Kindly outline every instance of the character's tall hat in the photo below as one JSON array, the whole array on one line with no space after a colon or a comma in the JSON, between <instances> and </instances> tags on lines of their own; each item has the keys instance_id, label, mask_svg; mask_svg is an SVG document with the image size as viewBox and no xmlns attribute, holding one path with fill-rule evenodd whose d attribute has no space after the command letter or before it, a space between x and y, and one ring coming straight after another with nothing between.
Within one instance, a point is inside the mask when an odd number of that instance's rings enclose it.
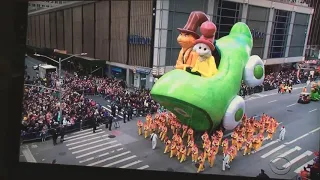
<instances>
[{"instance_id":1,"label":"character's tall hat","mask_svg":"<svg viewBox=\"0 0 320 180\"><path fill-rule=\"evenodd\" d=\"M188 20L184 28L176 28L182 33L189 33L197 39L200 37L196 32L197 29L203 22L208 21L209 21L209 19L206 14L200 11L192 11L190 15Z\"/></svg>"},{"instance_id":2,"label":"character's tall hat","mask_svg":"<svg viewBox=\"0 0 320 180\"><path fill-rule=\"evenodd\" d=\"M215 50L214 49L214 47L213 43L215 38L216 28L215 24L214 23L210 21L207 21L203 23L200 28L200 32L202 33L202 36L194 42L197 43L203 43L210 47L211 51Z\"/></svg>"}]
</instances>

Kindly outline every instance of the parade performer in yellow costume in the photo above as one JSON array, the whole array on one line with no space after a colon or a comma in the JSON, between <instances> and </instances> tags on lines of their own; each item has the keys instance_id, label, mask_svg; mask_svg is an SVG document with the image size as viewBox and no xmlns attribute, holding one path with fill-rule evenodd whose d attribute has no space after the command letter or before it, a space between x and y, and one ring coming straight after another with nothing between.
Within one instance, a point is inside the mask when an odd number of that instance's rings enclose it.
<instances>
[{"instance_id":1,"label":"parade performer in yellow costume","mask_svg":"<svg viewBox=\"0 0 320 180\"><path fill-rule=\"evenodd\" d=\"M167 138L166 142L165 143L165 148L164 153L165 153L169 152L170 146L171 148L171 143L170 139Z\"/></svg>"},{"instance_id":2,"label":"parade performer in yellow costume","mask_svg":"<svg viewBox=\"0 0 320 180\"><path fill-rule=\"evenodd\" d=\"M195 143L192 149L192 162L197 162L198 156L198 149L196 145Z\"/></svg>"},{"instance_id":3,"label":"parade performer in yellow costume","mask_svg":"<svg viewBox=\"0 0 320 180\"><path fill-rule=\"evenodd\" d=\"M141 135L142 135L142 130L143 124L141 120L138 120L137 122L138 130L138 134Z\"/></svg>"},{"instance_id":4,"label":"parade performer in yellow costume","mask_svg":"<svg viewBox=\"0 0 320 180\"><path fill-rule=\"evenodd\" d=\"M210 145L206 145L204 149L204 160L206 160L208 154L211 150Z\"/></svg>"},{"instance_id":5,"label":"parade performer in yellow costume","mask_svg":"<svg viewBox=\"0 0 320 180\"><path fill-rule=\"evenodd\" d=\"M215 152L213 150L209 150L211 151L208 153L208 161L211 169L213 167L215 159Z\"/></svg>"},{"instance_id":6,"label":"parade performer in yellow costume","mask_svg":"<svg viewBox=\"0 0 320 180\"><path fill-rule=\"evenodd\" d=\"M237 150L239 151L242 147L244 140L245 139L241 136L238 136L237 143Z\"/></svg>"},{"instance_id":7,"label":"parade performer in yellow costume","mask_svg":"<svg viewBox=\"0 0 320 180\"><path fill-rule=\"evenodd\" d=\"M187 151L186 153L187 150L185 146L183 144L180 150L181 158L180 159L180 163L181 163L185 161L186 161Z\"/></svg>"},{"instance_id":8,"label":"parade performer in yellow costume","mask_svg":"<svg viewBox=\"0 0 320 180\"><path fill-rule=\"evenodd\" d=\"M227 138L225 138L221 145L223 148L223 156L225 157L227 153L229 147L229 143Z\"/></svg>"},{"instance_id":9,"label":"parade performer in yellow costume","mask_svg":"<svg viewBox=\"0 0 320 180\"><path fill-rule=\"evenodd\" d=\"M268 133L267 138L268 140L272 140L273 136L273 132L274 134L273 129L272 127L268 127L266 132Z\"/></svg>"},{"instance_id":10,"label":"parade performer in yellow costume","mask_svg":"<svg viewBox=\"0 0 320 180\"><path fill-rule=\"evenodd\" d=\"M194 132L192 128L189 128L187 132L188 136L187 142L190 142L188 141L193 140L193 136Z\"/></svg>"},{"instance_id":11,"label":"parade performer in yellow costume","mask_svg":"<svg viewBox=\"0 0 320 180\"><path fill-rule=\"evenodd\" d=\"M218 69L217 69L214 57L212 55L212 51L216 50L213 44L215 38L216 28L215 24L210 21L207 21L202 24L200 28L200 32L203 33L201 37L195 41L196 44L193 49L197 52L198 56L199 55L194 67L192 68L191 72L193 73L197 73L203 77L209 77L213 76L218 73Z\"/></svg>"},{"instance_id":12,"label":"parade performer in yellow costume","mask_svg":"<svg viewBox=\"0 0 320 180\"><path fill-rule=\"evenodd\" d=\"M173 142L171 143L171 147L170 158L173 158L171 157L176 156L177 151L176 144L177 143Z\"/></svg>"},{"instance_id":13,"label":"parade performer in yellow costume","mask_svg":"<svg viewBox=\"0 0 320 180\"><path fill-rule=\"evenodd\" d=\"M248 139L245 143L244 151L243 156L247 155L246 154L250 155L252 147L252 140L250 139Z\"/></svg>"},{"instance_id":14,"label":"parade performer in yellow costume","mask_svg":"<svg viewBox=\"0 0 320 180\"><path fill-rule=\"evenodd\" d=\"M192 140L191 139L188 143L187 148L188 146L187 156L191 156L190 155L192 151L192 149L194 145L194 141Z\"/></svg>"},{"instance_id":15,"label":"parade performer in yellow costume","mask_svg":"<svg viewBox=\"0 0 320 180\"><path fill-rule=\"evenodd\" d=\"M148 136L149 128L147 123L144 123L144 137L147 138Z\"/></svg>"},{"instance_id":16,"label":"parade performer in yellow costume","mask_svg":"<svg viewBox=\"0 0 320 180\"><path fill-rule=\"evenodd\" d=\"M168 127L164 126L162 131L162 135L161 140L162 142L167 136L167 128Z\"/></svg>"},{"instance_id":17,"label":"parade performer in yellow costume","mask_svg":"<svg viewBox=\"0 0 320 180\"><path fill-rule=\"evenodd\" d=\"M183 129L182 138L184 138L187 133L188 127L187 125L183 125L182 128Z\"/></svg>"},{"instance_id":18,"label":"parade performer in yellow costume","mask_svg":"<svg viewBox=\"0 0 320 180\"><path fill-rule=\"evenodd\" d=\"M257 152L259 148L259 146L261 142L260 138L256 137L254 137L252 143L252 147L253 145L254 152Z\"/></svg>"},{"instance_id":19,"label":"parade performer in yellow costume","mask_svg":"<svg viewBox=\"0 0 320 180\"><path fill-rule=\"evenodd\" d=\"M205 160L203 152L198 158L197 161L198 159L199 166L197 172L198 173L202 171L204 171L205 167L204 166Z\"/></svg>"},{"instance_id":20,"label":"parade performer in yellow costume","mask_svg":"<svg viewBox=\"0 0 320 180\"><path fill-rule=\"evenodd\" d=\"M177 135L178 134L180 134L181 126L181 125L178 121L175 125Z\"/></svg>"},{"instance_id":21,"label":"parade performer in yellow costume","mask_svg":"<svg viewBox=\"0 0 320 180\"><path fill-rule=\"evenodd\" d=\"M179 161L181 157L181 150L180 152L181 146L182 145L177 144L176 147L176 156Z\"/></svg>"},{"instance_id":22,"label":"parade performer in yellow costume","mask_svg":"<svg viewBox=\"0 0 320 180\"><path fill-rule=\"evenodd\" d=\"M219 143L220 146L223 136L223 134L222 130L220 130L216 132Z\"/></svg>"},{"instance_id":23,"label":"parade performer in yellow costume","mask_svg":"<svg viewBox=\"0 0 320 180\"><path fill-rule=\"evenodd\" d=\"M231 134L232 142L231 144L234 146L238 145L237 144L238 134L235 132L234 132Z\"/></svg>"}]
</instances>

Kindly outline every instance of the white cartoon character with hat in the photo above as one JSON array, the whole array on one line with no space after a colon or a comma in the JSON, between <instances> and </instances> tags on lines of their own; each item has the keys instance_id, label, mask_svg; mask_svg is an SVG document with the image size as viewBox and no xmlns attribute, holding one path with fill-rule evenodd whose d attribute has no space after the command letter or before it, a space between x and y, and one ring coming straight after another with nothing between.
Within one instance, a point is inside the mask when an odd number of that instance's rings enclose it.
<instances>
[{"instance_id":1,"label":"white cartoon character with hat","mask_svg":"<svg viewBox=\"0 0 320 180\"><path fill-rule=\"evenodd\" d=\"M190 15L188 20L186 24L183 28L177 28L180 33L178 37L177 36L177 41L181 47L176 64L175 68L177 69L186 70L190 72L192 67L194 67L196 60L198 57L197 53L193 51L193 47L195 44L196 38L197 40L200 36L196 33L197 28L204 22L209 20L206 14L200 11L192 11Z\"/></svg>"},{"instance_id":2,"label":"white cartoon character with hat","mask_svg":"<svg viewBox=\"0 0 320 180\"><path fill-rule=\"evenodd\" d=\"M196 44L193 49L196 51L198 55L199 55L195 65L191 71L194 74L199 75L203 77L209 77L214 76L218 72L215 61L214 57L212 56L212 52L215 48L213 44L215 38L216 28L215 24L211 21L207 21L202 24L200 28L200 32L203 33L201 37L195 41L197 43Z\"/></svg>"}]
</instances>

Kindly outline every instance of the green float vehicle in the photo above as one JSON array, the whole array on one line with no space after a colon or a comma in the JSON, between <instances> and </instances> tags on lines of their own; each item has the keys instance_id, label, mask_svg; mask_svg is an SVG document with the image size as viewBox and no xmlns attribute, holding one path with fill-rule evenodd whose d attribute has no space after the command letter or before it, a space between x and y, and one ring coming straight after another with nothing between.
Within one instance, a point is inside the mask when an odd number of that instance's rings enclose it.
<instances>
[{"instance_id":1,"label":"green float vehicle","mask_svg":"<svg viewBox=\"0 0 320 180\"><path fill-rule=\"evenodd\" d=\"M232 130L239 124L245 112L245 102L243 98L237 95L240 89L242 79L249 86L253 87L261 84L264 79L264 64L260 57L255 55L250 56L253 44L253 39L250 30L246 24L239 22L234 25L231 30L229 35L221 38L215 42L215 46L221 58L218 68L218 72L215 76L207 78L202 77L177 69L171 71L163 75L155 84L151 91L152 98L177 116L180 121L198 131L210 131L222 127L226 130Z\"/></svg>"}]
</instances>

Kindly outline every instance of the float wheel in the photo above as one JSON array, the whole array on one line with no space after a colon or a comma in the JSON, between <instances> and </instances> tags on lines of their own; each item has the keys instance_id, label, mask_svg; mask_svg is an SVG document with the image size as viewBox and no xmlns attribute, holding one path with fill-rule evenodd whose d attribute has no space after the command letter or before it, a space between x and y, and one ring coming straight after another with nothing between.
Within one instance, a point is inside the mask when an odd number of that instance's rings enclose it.
<instances>
[{"instance_id":1,"label":"float wheel","mask_svg":"<svg viewBox=\"0 0 320 180\"><path fill-rule=\"evenodd\" d=\"M228 130L232 130L240 123L245 112L245 102L243 98L239 96L235 96L234 98L229 105L225 114L222 124L224 129Z\"/></svg>"}]
</instances>

